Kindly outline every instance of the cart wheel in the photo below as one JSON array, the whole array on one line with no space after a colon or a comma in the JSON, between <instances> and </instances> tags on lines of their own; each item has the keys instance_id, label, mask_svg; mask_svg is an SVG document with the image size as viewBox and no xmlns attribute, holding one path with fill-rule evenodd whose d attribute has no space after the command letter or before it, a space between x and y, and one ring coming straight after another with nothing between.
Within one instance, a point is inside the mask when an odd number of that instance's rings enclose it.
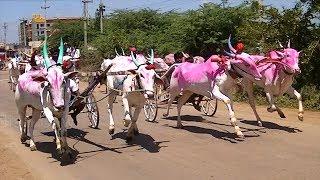
<instances>
[{"instance_id":1,"label":"cart wheel","mask_svg":"<svg viewBox=\"0 0 320 180\"><path fill-rule=\"evenodd\" d=\"M87 111L88 117L90 121L90 127L96 129L98 128L99 124L99 112L95 97L93 96L95 95L91 94L86 98L86 107L88 111L88 113Z\"/></svg>"},{"instance_id":2,"label":"cart wheel","mask_svg":"<svg viewBox=\"0 0 320 180\"><path fill-rule=\"evenodd\" d=\"M205 97L205 98L202 103L201 106L202 113L203 111L205 115L208 116L212 116L216 113L217 109L218 101L217 99L210 100L212 99Z\"/></svg>"},{"instance_id":3,"label":"cart wheel","mask_svg":"<svg viewBox=\"0 0 320 180\"><path fill-rule=\"evenodd\" d=\"M146 121L150 122L154 122L157 116L158 110L157 102L156 98L153 100L147 100L145 105L144 106L144 112L146 119Z\"/></svg>"}]
</instances>

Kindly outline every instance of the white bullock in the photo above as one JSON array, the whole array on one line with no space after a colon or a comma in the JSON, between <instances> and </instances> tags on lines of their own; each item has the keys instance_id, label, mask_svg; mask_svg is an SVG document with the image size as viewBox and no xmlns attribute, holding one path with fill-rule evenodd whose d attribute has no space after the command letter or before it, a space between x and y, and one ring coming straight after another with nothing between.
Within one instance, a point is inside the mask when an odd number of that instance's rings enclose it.
<instances>
[{"instance_id":1,"label":"white bullock","mask_svg":"<svg viewBox=\"0 0 320 180\"><path fill-rule=\"evenodd\" d=\"M27 132L25 131L26 115L26 110L28 106L32 107L32 116L29 128L30 138L30 146L31 150L36 150L33 133L34 127L40 116L42 110L45 116L48 120L54 129L56 138L57 150L64 155L70 155L70 150L68 146L66 136L67 136L66 125L67 118L69 111L69 103L71 94L70 89L75 90L77 89L70 87L70 78L76 74L76 72L63 74L60 64L62 63L62 55L58 60L58 64L51 64L48 57L46 43L43 48L44 56L45 69L37 70L33 70L23 74L19 77L18 84L16 87L15 100L20 118L21 142L25 142L27 139ZM63 47L60 46L60 55L63 51ZM55 116L58 120L54 119Z\"/></svg>"},{"instance_id":2,"label":"white bullock","mask_svg":"<svg viewBox=\"0 0 320 180\"><path fill-rule=\"evenodd\" d=\"M147 99L151 99L154 98L154 83L159 77L154 70L155 68L153 58L153 52L152 50L151 60L147 64L140 62L147 62L141 58L138 54L136 59L131 52L131 57L123 56L118 56L112 60L104 60L102 66L102 70L104 70L111 64L113 64L108 73L113 75L107 75L107 82L109 89L108 105L107 110L109 114L109 118L110 122L109 127L109 133L113 135L115 127L114 124L114 119L112 113L114 100L117 94L120 92L122 93L122 99L124 110L124 126L128 127L130 125L127 135L126 140L131 142L133 135L137 135L139 133L137 125L137 120L140 113ZM133 112L133 106L135 109Z\"/></svg>"}]
</instances>

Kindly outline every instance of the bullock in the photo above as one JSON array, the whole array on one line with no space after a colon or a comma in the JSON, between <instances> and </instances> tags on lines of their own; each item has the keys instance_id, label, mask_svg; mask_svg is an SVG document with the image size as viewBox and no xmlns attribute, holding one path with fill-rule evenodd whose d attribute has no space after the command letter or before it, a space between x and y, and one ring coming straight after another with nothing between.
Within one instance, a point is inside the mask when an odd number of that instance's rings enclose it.
<instances>
[{"instance_id":1,"label":"bullock","mask_svg":"<svg viewBox=\"0 0 320 180\"><path fill-rule=\"evenodd\" d=\"M113 134L115 129L113 117L112 113L114 100L118 92L122 92L122 99L124 110L124 126L128 127L130 124L126 137L127 142L132 141L133 135L137 135L139 133L138 128L136 123L139 115L147 99L154 99L154 85L155 81L159 79L159 77L154 70L155 69L153 52L152 50L151 55L150 62L146 63L140 63L138 59L135 58L131 51L131 57L123 56L119 56L112 60L104 60L102 67L102 71L106 68L111 64L113 64L111 68L108 73L113 75L107 77L107 82L109 90L108 103L107 111L108 111L110 123L109 126L109 133ZM135 107L134 113L133 111L133 107Z\"/></svg>"},{"instance_id":2,"label":"bullock","mask_svg":"<svg viewBox=\"0 0 320 180\"><path fill-rule=\"evenodd\" d=\"M70 155L70 150L68 146L66 137L67 135L66 126L67 116L69 112L69 103L71 94L70 89L74 91L78 87L70 87L70 79L78 72L72 72L63 74L61 66L62 62L63 44L61 39L61 42L59 56L58 60L56 64L51 64L47 52L47 47L46 42L43 48L45 69L33 70L21 75L18 80L18 85L16 86L15 99L16 104L20 118L21 143L24 143L27 139L27 132L25 131L26 115L27 106L32 108L32 116L29 128L30 138L30 149L33 151L37 149L34 140L33 131L36 123L40 117L41 111L43 111L46 118L47 118L55 132L56 142L58 152L64 155ZM54 119L55 116L58 120Z\"/></svg>"},{"instance_id":3,"label":"bullock","mask_svg":"<svg viewBox=\"0 0 320 180\"><path fill-rule=\"evenodd\" d=\"M299 56L300 52L290 47L290 42L289 40L287 47L281 51L270 51L268 57L260 58L260 60L255 60L258 65L258 69L262 76L262 79L259 81L254 80L256 79L249 78L239 69L235 69L236 72L244 76L242 83L245 90L248 94L249 99L249 103L256 117L258 125L262 127L262 121L256 110L253 92L253 83L254 83L263 88L266 95L269 106L267 109L268 112L272 112L276 111L281 118L285 118L285 116L281 109L275 105L275 97L281 96L285 93L289 94L293 98L297 97L299 106L298 119L303 122L303 112L302 98L299 92L295 90L292 86L293 81L295 76L300 73L300 69L298 65L299 61ZM228 43L230 49L233 54L229 55L235 57L236 50L232 46L229 39Z\"/></svg>"},{"instance_id":4,"label":"bullock","mask_svg":"<svg viewBox=\"0 0 320 180\"><path fill-rule=\"evenodd\" d=\"M236 123L236 117L229 97L221 92L222 90L227 88L228 84L226 84L231 77L227 75L226 71L230 68L230 63L235 64L243 65L255 78L259 79L261 75L257 70L255 64L249 61L245 58L240 60L228 59L228 60L224 57L220 57L216 55L213 55L204 63L197 64L188 62L182 63L175 68L173 72L171 77L169 90L170 96L168 103L167 111L164 115L166 118L169 114L170 107L173 101L178 95L182 93L182 96L178 100L177 110L178 112L177 123L177 127L182 129L181 116L180 118L181 109L183 105L193 93L201 95L212 98L214 97L222 101L226 104L229 114L231 122L235 129L236 135L239 137L244 137L240 129Z\"/></svg>"}]
</instances>

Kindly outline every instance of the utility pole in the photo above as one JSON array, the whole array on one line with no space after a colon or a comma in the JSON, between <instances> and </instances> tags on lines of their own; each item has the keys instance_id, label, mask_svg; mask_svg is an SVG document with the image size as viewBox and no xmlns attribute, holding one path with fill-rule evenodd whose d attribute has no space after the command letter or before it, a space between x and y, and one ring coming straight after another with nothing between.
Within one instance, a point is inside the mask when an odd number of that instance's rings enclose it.
<instances>
[{"instance_id":1,"label":"utility pole","mask_svg":"<svg viewBox=\"0 0 320 180\"><path fill-rule=\"evenodd\" d=\"M6 44L6 40L7 34L8 24L6 23L5 22L3 26L4 32L4 44Z\"/></svg>"},{"instance_id":2,"label":"utility pole","mask_svg":"<svg viewBox=\"0 0 320 180\"><path fill-rule=\"evenodd\" d=\"M102 35L103 33L103 15L105 10L105 6L103 4L102 0L100 0L99 10L100 16L100 31Z\"/></svg>"},{"instance_id":3,"label":"utility pole","mask_svg":"<svg viewBox=\"0 0 320 180\"><path fill-rule=\"evenodd\" d=\"M83 4L83 14L84 18L83 16L84 20L84 48L87 49L87 25L88 21L87 23L88 19L88 3L90 3L93 1L91 0L82 0Z\"/></svg>"},{"instance_id":4,"label":"utility pole","mask_svg":"<svg viewBox=\"0 0 320 180\"><path fill-rule=\"evenodd\" d=\"M44 16L45 20L44 25L44 30L45 40L47 40L47 20L46 22L47 18L46 16L47 14L47 9L51 7L49 6L47 6L47 0L44 0L44 6L41 6L41 9L44 9Z\"/></svg>"}]
</instances>

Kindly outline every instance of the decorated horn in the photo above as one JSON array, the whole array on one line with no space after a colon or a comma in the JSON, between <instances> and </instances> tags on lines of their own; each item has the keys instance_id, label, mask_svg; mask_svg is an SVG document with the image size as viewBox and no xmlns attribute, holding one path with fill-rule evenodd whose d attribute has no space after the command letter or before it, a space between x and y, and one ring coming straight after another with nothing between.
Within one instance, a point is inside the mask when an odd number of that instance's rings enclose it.
<instances>
[{"instance_id":1,"label":"decorated horn","mask_svg":"<svg viewBox=\"0 0 320 180\"><path fill-rule=\"evenodd\" d=\"M290 48L290 43L291 45L290 38L287 45L287 48Z\"/></svg>"},{"instance_id":2,"label":"decorated horn","mask_svg":"<svg viewBox=\"0 0 320 180\"><path fill-rule=\"evenodd\" d=\"M115 50L116 56L120 56L118 53L116 47Z\"/></svg>"},{"instance_id":3,"label":"decorated horn","mask_svg":"<svg viewBox=\"0 0 320 180\"><path fill-rule=\"evenodd\" d=\"M152 64L154 64L154 52L152 48L151 50L151 54L149 63L150 62Z\"/></svg>"},{"instance_id":4,"label":"decorated horn","mask_svg":"<svg viewBox=\"0 0 320 180\"><path fill-rule=\"evenodd\" d=\"M64 47L62 38L60 39L59 54L57 64L61 64L60 65L63 63L63 57Z\"/></svg>"},{"instance_id":5,"label":"decorated horn","mask_svg":"<svg viewBox=\"0 0 320 180\"><path fill-rule=\"evenodd\" d=\"M131 56L132 60L137 67L139 67L140 64L138 62L135 58L132 51L131 52Z\"/></svg>"},{"instance_id":6,"label":"decorated horn","mask_svg":"<svg viewBox=\"0 0 320 180\"><path fill-rule=\"evenodd\" d=\"M279 44L280 48L283 48L283 46L279 40L277 40L278 44Z\"/></svg>"},{"instance_id":7,"label":"decorated horn","mask_svg":"<svg viewBox=\"0 0 320 180\"><path fill-rule=\"evenodd\" d=\"M121 47L123 57L124 55L125 57L125 54L123 48Z\"/></svg>"},{"instance_id":8,"label":"decorated horn","mask_svg":"<svg viewBox=\"0 0 320 180\"><path fill-rule=\"evenodd\" d=\"M231 33L228 39L228 46L230 50L234 53L236 53L236 50L232 47L231 42Z\"/></svg>"},{"instance_id":9,"label":"decorated horn","mask_svg":"<svg viewBox=\"0 0 320 180\"><path fill-rule=\"evenodd\" d=\"M182 53L185 58L188 58L191 57L183 52Z\"/></svg>"},{"instance_id":10,"label":"decorated horn","mask_svg":"<svg viewBox=\"0 0 320 180\"><path fill-rule=\"evenodd\" d=\"M48 69L51 65L48 55L47 46L47 41L45 40L43 47L43 52L44 62L44 66Z\"/></svg>"},{"instance_id":11,"label":"decorated horn","mask_svg":"<svg viewBox=\"0 0 320 180\"><path fill-rule=\"evenodd\" d=\"M224 51L225 54L230 57L235 57L235 54L229 53L231 52Z\"/></svg>"}]
</instances>

